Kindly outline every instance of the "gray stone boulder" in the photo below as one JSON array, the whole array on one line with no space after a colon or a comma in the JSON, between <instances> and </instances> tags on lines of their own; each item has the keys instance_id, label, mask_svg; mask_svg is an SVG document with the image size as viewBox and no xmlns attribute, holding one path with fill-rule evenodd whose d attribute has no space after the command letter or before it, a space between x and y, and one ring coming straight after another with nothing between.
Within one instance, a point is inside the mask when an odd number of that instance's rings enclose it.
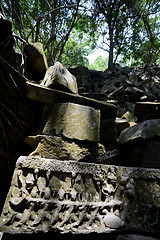
<instances>
[{"instance_id":1,"label":"gray stone boulder","mask_svg":"<svg viewBox=\"0 0 160 240\"><path fill-rule=\"evenodd\" d=\"M68 91L76 94L78 93L78 89L76 79L60 62L56 62L55 64L48 69L42 82L41 81L41 85L52 88L56 88L56 89Z\"/></svg>"}]
</instances>

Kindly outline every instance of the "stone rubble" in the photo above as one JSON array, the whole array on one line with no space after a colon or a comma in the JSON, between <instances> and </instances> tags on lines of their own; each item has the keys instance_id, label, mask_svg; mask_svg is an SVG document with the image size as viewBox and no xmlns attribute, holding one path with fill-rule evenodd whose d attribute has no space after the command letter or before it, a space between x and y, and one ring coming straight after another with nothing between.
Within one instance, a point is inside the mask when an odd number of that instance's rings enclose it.
<instances>
[{"instance_id":1,"label":"stone rubble","mask_svg":"<svg viewBox=\"0 0 160 240\"><path fill-rule=\"evenodd\" d=\"M129 101L127 102L136 101L143 101L145 98L145 101L150 101L159 100L160 98L160 67L156 66L149 65L149 64L144 67L135 67L131 68L127 67L121 67L120 65L116 64L114 69L112 72L107 70L104 72L105 76L105 80L104 85L101 91L106 93L108 98L113 98L117 99L120 103L124 101Z\"/></svg>"},{"instance_id":2,"label":"stone rubble","mask_svg":"<svg viewBox=\"0 0 160 240\"><path fill-rule=\"evenodd\" d=\"M131 68L127 67L122 67L118 64L115 64L113 71L106 70L103 74L103 84L99 85L98 89L92 87L92 93L88 93L88 96L95 96L95 98L101 98L106 101L112 101L118 108L115 123L115 125L107 120L107 122L101 119L101 140L109 152L105 154L107 164L110 161L115 164L121 165L147 167L159 168L160 164L158 151L160 142L158 124L160 117L160 67L149 64L147 64L143 67L135 67ZM118 149L121 157L116 160L112 154L113 148ZM87 84L94 85L94 79L90 79ZM79 78L79 87L81 87L82 80ZM85 79L86 70L82 79ZM126 137L128 133L129 135L128 140ZM90 71L89 69L87 73L89 75ZM99 83L101 78L99 74ZM86 95L83 91L81 94ZM131 141L131 143L129 139L135 139ZM111 155L109 153L111 149ZM102 158L104 162L104 157ZM145 135L142 133L145 132Z\"/></svg>"}]
</instances>

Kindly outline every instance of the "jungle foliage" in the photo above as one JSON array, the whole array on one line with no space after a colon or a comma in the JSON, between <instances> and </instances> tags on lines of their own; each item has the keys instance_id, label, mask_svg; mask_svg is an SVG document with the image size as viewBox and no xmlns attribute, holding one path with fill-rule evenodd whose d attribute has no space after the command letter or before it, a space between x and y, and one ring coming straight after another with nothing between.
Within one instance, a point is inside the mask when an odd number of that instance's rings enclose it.
<instances>
[{"instance_id":1,"label":"jungle foliage","mask_svg":"<svg viewBox=\"0 0 160 240\"><path fill-rule=\"evenodd\" d=\"M7 19L12 20L13 26L13 30L16 34L27 42L35 42L39 41L43 44L47 57L49 65L53 65L54 61L60 60L66 67L81 65L89 66L87 56L98 47L106 50L109 55L108 66L111 70L115 61L116 63L121 55L120 61L124 63L132 59L132 64L158 63L160 55L160 4L159 0L132 0L130 1L124 0L41 0L2 0L0 4L0 13ZM103 41L97 46L98 37L102 35Z\"/></svg>"}]
</instances>

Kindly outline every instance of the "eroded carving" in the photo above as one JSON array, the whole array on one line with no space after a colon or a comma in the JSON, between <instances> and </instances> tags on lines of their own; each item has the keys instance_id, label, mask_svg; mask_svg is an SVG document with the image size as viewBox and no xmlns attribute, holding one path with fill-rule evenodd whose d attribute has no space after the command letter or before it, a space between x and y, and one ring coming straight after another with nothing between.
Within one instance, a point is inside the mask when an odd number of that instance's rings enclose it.
<instances>
[{"instance_id":1,"label":"eroded carving","mask_svg":"<svg viewBox=\"0 0 160 240\"><path fill-rule=\"evenodd\" d=\"M22 157L18 160L16 169L12 180L12 184L9 192L6 201L1 218L1 231L13 233L28 233L41 231L45 232L49 231L72 232L79 233L102 232L120 231L126 229L134 229L146 231L158 231L160 219L160 201L159 192L160 186L159 184L160 174L159 170L138 169L131 168L91 164L52 160L29 157Z\"/></svg>"}]
</instances>

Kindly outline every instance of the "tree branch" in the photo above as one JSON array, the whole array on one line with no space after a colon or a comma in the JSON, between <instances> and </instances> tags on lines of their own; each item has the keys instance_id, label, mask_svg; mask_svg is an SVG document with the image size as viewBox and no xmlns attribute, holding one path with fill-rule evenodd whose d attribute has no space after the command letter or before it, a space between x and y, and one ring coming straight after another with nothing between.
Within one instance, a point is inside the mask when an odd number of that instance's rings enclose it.
<instances>
[{"instance_id":1,"label":"tree branch","mask_svg":"<svg viewBox=\"0 0 160 240\"><path fill-rule=\"evenodd\" d=\"M40 21L46 17L51 13L58 10L66 8L72 8L77 6L74 4L72 5L68 5L55 8L47 12L42 16L39 16L38 19Z\"/></svg>"},{"instance_id":2,"label":"tree branch","mask_svg":"<svg viewBox=\"0 0 160 240\"><path fill-rule=\"evenodd\" d=\"M68 32L65 37L65 39L63 43L59 54L57 60L59 60L63 51L65 45L68 40L70 34L74 26L79 19L79 17L76 22L76 20L79 7L80 0L78 0L77 3L76 11L75 12L72 23Z\"/></svg>"}]
</instances>

